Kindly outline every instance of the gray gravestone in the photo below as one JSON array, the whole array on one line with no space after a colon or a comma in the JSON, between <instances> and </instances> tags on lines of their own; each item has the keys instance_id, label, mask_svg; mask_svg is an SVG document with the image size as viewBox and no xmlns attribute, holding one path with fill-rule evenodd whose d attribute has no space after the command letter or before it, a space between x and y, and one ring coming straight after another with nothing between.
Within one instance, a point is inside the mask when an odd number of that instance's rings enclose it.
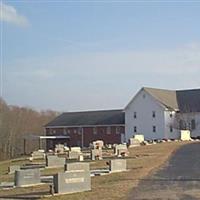
<instances>
[{"instance_id":1,"label":"gray gravestone","mask_svg":"<svg viewBox=\"0 0 200 200\"><path fill-rule=\"evenodd\" d=\"M114 149L115 156L116 155L118 155L118 150L121 150L128 151L127 146L126 144L118 144L120 145L116 145Z\"/></svg>"},{"instance_id":2,"label":"gray gravestone","mask_svg":"<svg viewBox=\"0 0 200 200\"><path fill-rule=\"evenodd\" d=\"M78 160L79 158L80 152L76 151L69 151L69 154L68 155L69 159L74 159Z\"/></svg>"},{"instance_id":3,"label":"gray gravestone","mask_svg":"<svg viewBox=\"0 0 200 200\"><path fill-rule=\"evenodd\" d=\"M16 170L20 170L20 166L18 165L12 165L8 167L8 173L11 174L15 173Z\"/></svg>"},{"instance_id":4,"label":"gray gravestone","mask_svg":"<svg viewBox=\"0 0 200 200\"><path fill-rule=\"evenodd\" d=\"M65 166L65 171L72 171L79 170L90 171L90 168L89 163L84 163L77 162L73 163L66 163Z\"/></svg>"},{"instance_id":5,"label":"gray gravestone","mask_svg":"<svg viewBox=\"0 0 200 200\"><path fill-rule=\"evenodd\" d=\"M59 157L55 155L48 155L50 156L46 156L46 166L49 167L64 167L64 166L66 162L66 158L62 157Z\"/></svg>"},{"instance_id":6,"label":"gray gravestone","mask_svg":"<svg viewBox=\"0 0 200 200\"><path fill-rule=\"evenodd\" d=\"M125 171L127 170L126 161L125 159L117 159L113 160L110 160L109 166L109 170L112 172L116 172Z\"/></svg>"},{"instance_id":7,"label":"gray gravestone","mask_svg":"<svg viewBox=\"0 0 200 200\"><path fill-rule=\"evenodd\" d=\"M81 192L91 190L91 181L90 172L88 171L67 171L63 173L59 173L55 175L54 176L54 187L55 193L62 194L66 193L70 193Z\"/></svg>"},{"instance_id":8,"label":"gray gravestone","mask_svg":"<svg viewBox=\"0 0 200 200\"><path fill-rule=\"evenodd\" d=\"M102 156L102 149L91 149L91 160L102 160L103 159Z\"/></svg>"},{"instance_id":9,"label":"gray gravestone","mask_svg":"<svg viewBox=\"0 0 200 200\"><path fill-rule=\"evenodd\" d=\"M40 159L45 159L45 153L40 151L33 151L33 153L31 155L31 160Z\"/></svg>"},{"instance_id":10,"label":"gray gravestone","mask_svg":"<svg viewBox=\"0 0 200 200\"><path fill-rule=\"evenodd\" d=\"M15 177L14 184L17 188L18 187L33 185L40 184L40 170L38 169L28 169L26 170L16 170L15 173Z\"/></svg>"}]
</instances>

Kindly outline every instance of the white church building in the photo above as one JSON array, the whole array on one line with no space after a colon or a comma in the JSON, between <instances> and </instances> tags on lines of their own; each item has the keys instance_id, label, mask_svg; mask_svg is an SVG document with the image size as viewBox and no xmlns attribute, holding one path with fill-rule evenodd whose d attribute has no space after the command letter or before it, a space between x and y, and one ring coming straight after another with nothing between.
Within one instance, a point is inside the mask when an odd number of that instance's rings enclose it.
<instances>
[{"instance_id":1,"label":"white church building","mask_svg":"<svg viewBox=\"0 0 200 200\"><path fill-rule=\"evenodd\" d=\"M146 140L155 139L175 139L180 137L180 130L185 129L189 129L191 132L191 136L194 137L200 136L200 89L186 90L166 90L162 89L148 88L144 87L138 92L128 104L125 108L125 130L126 140L128 141L129 138L136 134L143 134Z\"/></svg>"}]
</instances>

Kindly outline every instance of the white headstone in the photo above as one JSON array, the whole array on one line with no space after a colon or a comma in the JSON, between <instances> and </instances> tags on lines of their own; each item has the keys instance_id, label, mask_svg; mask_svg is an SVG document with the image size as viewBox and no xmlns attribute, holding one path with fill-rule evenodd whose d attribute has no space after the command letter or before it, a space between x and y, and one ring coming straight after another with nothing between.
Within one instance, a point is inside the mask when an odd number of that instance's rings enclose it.
<instances>
[{"instance_id":1,"label":"white headstone","mask_svg":"<svg viewBox=\"0 0 200 200\"><path fill-rule=\"evenodd\" d=\"M190 133L190 131L188 130L181 130L181 138L179 138L183 141L187 141L191 140Z\"/></svg>"}]
</instances>

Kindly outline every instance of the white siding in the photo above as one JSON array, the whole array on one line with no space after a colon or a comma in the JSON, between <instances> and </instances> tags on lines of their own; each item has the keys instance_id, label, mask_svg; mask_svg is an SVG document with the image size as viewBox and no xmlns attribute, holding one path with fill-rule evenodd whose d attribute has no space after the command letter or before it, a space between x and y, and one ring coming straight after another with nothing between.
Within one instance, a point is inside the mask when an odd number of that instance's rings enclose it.
<instances>
[{"instance_id":1,"label":"white siding","mask_svg":"<svg viewBox=\"0 0 200 200\"><path fill-rule=\"evenodd\" d=\"M130 104L126 107L125 112L125 129L126 139L128 142L128 139L134 135L134 126L138 127L137 128L137 133L143 134L146 140L153 139L160 139L164 138L165 130L165 122L164 107L162 107L160 103L156 101L153 97L143 90L141 90L134 98ZM154 110L156 115L154 119L152 116L152 113ZM135 120L134 117L134 112L138 113L137 114L137 118ZM153 126L156 126L156 131L154 134L153 130Z\"/></svg>"}]
</instances>

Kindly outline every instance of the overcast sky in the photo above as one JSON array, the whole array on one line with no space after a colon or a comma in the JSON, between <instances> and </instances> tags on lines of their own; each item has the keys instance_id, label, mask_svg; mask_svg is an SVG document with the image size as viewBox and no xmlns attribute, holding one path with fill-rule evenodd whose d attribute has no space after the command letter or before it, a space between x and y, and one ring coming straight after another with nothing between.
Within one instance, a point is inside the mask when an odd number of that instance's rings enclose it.
<instances>
[{"instance_id":1,"label":"overcast sky","mask_svg":"<svg viewBox=\"0 0 200 200\"><path fill-rule=\"evenodd\" d=\"M200 88L200 1L167 1L154 1L150 3L146 1L102 1L91 2L87 1L31 1L20 1L1 1L1 13L0 17L2 38L1 43L2 52L1 61L1 78L2 97L10 104L22 106L27 106L38 109L51 109L61 111L72 111L83 110L123 108L142 86L151 87L173 89Z\"/></svg>"}]
</instances>

